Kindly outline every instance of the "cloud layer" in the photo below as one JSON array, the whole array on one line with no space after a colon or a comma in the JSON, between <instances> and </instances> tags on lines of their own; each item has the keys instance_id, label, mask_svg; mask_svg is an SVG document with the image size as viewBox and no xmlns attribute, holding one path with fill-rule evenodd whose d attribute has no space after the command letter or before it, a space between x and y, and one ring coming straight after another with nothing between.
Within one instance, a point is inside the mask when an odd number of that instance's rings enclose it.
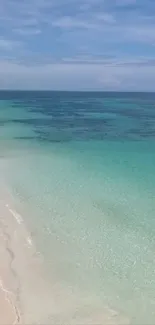
<instances>
[{"instance_id":1,"label":"cloud layer","mask_svg":"<svg viewBox=\"0 0 155 325\"><path fill-rule=\"evenodd\" d=\"M155 2L151 0L51 0L0 0L0 88L35 89L64 89L71 90L75 89L124 90L140 90L155 91Z\"/></svg>"}]
</instances>

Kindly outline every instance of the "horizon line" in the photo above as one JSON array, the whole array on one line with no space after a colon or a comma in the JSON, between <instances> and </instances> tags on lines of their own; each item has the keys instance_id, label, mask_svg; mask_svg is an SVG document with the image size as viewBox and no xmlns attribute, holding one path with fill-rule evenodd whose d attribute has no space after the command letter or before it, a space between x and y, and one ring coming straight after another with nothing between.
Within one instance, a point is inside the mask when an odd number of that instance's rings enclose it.
<instances>
[{"instance_id":1,"label":"horizon line","mask_svg":"<svg viewBox=\"0 0 155 325\"><path fill-rule=\"evenodd\" d=\"M62 90L56 89L58 90L50 89L0 89L0 92L6 91L15 92L19 91L20 92L87 92L91 93L89 92L108 93L155 93L155 91L141 90L137 91L131 90L94 90L66 90L60 89Z\"/></svg>"}]
</instances>

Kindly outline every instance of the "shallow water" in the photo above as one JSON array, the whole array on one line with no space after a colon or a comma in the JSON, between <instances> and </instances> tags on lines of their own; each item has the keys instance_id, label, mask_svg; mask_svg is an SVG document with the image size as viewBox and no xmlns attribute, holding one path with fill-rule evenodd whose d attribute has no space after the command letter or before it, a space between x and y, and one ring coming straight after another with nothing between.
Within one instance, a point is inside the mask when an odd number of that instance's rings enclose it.
<instances>
[{"instance_id":1,"label":"shallow water","mask_svg":"<svg viewBox=\"0 0 155 325\"><path fill-rule=\"evenodd\" d=\"M38 248L42 253L50 277L72 296L78 295L79 313L85 311L85 305L96 313L104 306L108 306L126 316L134 324L153 324L155 316L155 260L154 256L155 238L155 153L154 149L155 129L155 94L95 93L25 92L0 92L0 139L1 157L7 157L7 162L2 172L2 178L10 189L16 203L16 207L28 225Z\"/></svg>"}]
</instances>

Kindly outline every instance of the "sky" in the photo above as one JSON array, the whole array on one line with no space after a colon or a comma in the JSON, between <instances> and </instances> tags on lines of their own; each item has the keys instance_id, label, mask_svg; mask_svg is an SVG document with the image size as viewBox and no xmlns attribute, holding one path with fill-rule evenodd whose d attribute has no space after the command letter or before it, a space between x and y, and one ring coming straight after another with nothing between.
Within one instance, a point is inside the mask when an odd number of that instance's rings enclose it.
<instances>
[{"instance_id":1,"label":"sky","mask_svg":"<svg viewBox=\"0 0 155 325\"><path fill-rule=\"evenodd\" d=\"M155 91L155 0L0 0L0 89L9 89L86 90L95 90L136 91Z\"/></svg>"}]
</instances>

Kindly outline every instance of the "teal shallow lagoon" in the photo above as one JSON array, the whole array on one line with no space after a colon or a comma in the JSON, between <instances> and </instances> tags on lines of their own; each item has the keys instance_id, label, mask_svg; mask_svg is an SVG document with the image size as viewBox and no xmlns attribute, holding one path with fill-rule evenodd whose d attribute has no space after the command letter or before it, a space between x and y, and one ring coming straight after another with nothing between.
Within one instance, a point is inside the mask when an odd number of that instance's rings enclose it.
<instances>
[{"instance_id":1,"label":"teal shallow lagoon","mask_svg":"<svg viewBox=\"0 0 155 325\"><path fill-rule=\"evenodd\" d=\"M90 307L98 310L99 306L106 305L128 317L133 324L153 324L155 315L155 261L154 257L155 231L155 204L154 200L155 188L154 115L155 117L154 104L155 95L151 94L135 94L39 93L21 93L1 94L2 97L10 96L10 101L5 102L4 97L1 112L1 154L9 158L5 170L5 181L13 193L17 206L25 221L29 225L39 249L42 253L50 275L65 288L84 296ZM107 114L113 114L113 118Z\"/></svg>"}]
</instances>

